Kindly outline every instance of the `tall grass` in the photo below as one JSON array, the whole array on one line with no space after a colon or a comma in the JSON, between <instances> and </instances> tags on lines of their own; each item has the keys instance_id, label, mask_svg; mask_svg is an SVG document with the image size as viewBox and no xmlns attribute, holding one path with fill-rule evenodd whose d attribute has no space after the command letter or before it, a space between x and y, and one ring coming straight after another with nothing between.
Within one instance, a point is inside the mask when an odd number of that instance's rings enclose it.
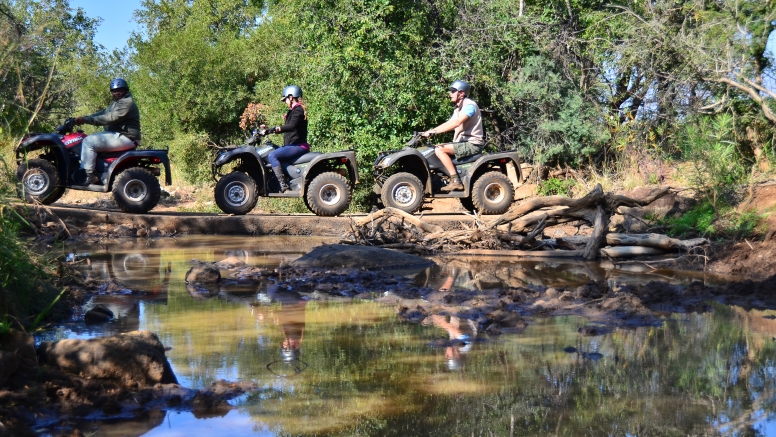
<instances>
[{"instance_id":1,"label":"tall grass","mask_svg":"<svg viewBox=\"0 0 776 437\"><path fill-rule=\"evenodd\" d=\"M46 264L30 248L22 236L22 230L31 228L29 223L15 211L11 204L15 191L11 170L5 159L0 155L0 333L14 325L27 328L34 327L40 323L61 294L53 284L55 279L45 268Z\"/></svg>"}]
</instances>

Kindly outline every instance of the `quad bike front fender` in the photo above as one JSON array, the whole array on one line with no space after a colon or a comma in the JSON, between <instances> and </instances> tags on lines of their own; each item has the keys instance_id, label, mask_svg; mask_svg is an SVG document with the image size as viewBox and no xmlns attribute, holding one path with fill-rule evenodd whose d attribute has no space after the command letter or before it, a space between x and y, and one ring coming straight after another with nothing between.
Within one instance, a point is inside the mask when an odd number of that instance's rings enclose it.
<instances>
[{"instance_id":1,"label":"quad bike front fender","mask_svg":"<svg viewBox=\"0 0 776 437\"><path fill-rule=\"evenodd\" d=\"M56 167L61 181L67 181L71 163L69 155L66 148L57 134L44 134L32 137L18 145L15 150L16 160L17 166L22 164L25 160L28 153L46 148L48 148L54 156L56 161L54 164Z\"/></svg>"},{"instance_id":2,"label":"quad bike front fender","mask_svg":"<svg viewBox=\"0 0 776 437\"><path fill-rule=\"evenodd\" d=\"M396 167L403 171L409 172L419 178L425 187L424 189L426 194L430 194L432 190L428 161L422 153L416 149L412 148L406 148L391 154L386 155L376 161L374 167L375 179L387 169L392 167Z\"/></svg>"}]
</instances>

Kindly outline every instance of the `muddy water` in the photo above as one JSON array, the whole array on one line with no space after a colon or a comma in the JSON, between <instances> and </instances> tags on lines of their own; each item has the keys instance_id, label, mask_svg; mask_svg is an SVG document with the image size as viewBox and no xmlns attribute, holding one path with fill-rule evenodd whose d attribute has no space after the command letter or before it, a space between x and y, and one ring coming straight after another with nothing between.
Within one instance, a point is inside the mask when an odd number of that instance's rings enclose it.
<instances>
[{"instance_id":1,"label":"muddy water","mask_svg":"<svg viewBox=\"0 0 776 437\"><path fill-rule=\"evenodd\" d=\"M78 323L66 324L47 334L48 338L83 338L141 329L154 331L171 350L166 353L181 384L196 389L219 379L256 381L263 388L230 402L237 408L211 418L181 411L150 411L122 421L81 423L84 434L168 436L209 435L348 435L389 436L426 435L454 436L591 435L776 435L776 327L775 312L750 311L716 304L709 313L667 315L663 327L620 329L604 336L584 337L576 331L587 322L573 318L531 319L529 327L520 334L489 338L465 320L438 316L418 325L398 322L394 308L373 302L308 302L292 291L224 282L216 294L204 295L188 290L183 280L191 259L218 261L233 255L255 266L277 266L296 258L327 239L308 237L195 237L170 240L123 241L63 248L77 255L89 254L90 265L81 260L79 265L94 278L117 281L125 287L124 293L99 295L90 305L103 302L117 314L117 320L95 328ZM437 260L441 266L414 273L418 285L485 289L533 284L571 286L595 279L624 282L707 280L693 275L629 265L617 267L598 264Z\"/></svg>"}]
</instances>

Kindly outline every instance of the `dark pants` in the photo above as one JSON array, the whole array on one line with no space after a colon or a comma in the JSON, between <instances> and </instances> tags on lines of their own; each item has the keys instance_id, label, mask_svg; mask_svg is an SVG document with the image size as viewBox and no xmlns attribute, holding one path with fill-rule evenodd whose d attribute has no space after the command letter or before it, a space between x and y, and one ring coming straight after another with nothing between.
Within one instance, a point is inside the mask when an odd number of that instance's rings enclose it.
<instances>
[{"instance_id":1,"label":"dark pants","mask_svg":"<svg viewBox=\"0 0 776 437\"><path fill-rule=\"evenodd\" d=\"M273 168L281 166L280 161L292 161L309 152L309 150L301 146L295 145L285 145L275 150L268 155L268 160Z\"/></svg>"}]
</instances>

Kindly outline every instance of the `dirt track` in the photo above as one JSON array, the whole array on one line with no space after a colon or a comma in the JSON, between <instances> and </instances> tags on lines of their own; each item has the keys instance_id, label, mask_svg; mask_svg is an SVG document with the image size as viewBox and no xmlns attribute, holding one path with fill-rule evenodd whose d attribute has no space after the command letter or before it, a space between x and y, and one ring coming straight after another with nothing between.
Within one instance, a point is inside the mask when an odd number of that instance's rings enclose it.
<instances>
[{"instance_id":1,"label":"dirt track","mask_svg":"<svg viewBox=\"0 0 776 437\"><path fill-rule=\"evenodd\" d=\"M128 214L115 210L111 210L60 205L41 207L31 207L19 204L14 208L36 224L43 225L57 226L60 220L67 226L69 231L78 235L106 234L121 226L151 236L165 236L181 234L261 235L304 235L337 236L341 235L350 229L351 218L365 217L366 213L333 217L321 217L311 214L250 214L243 216L218 214L167 212L152 212L145 214ZM423 219L446 229L459 229L462 223L468 223L473 220L464 214L446 213L428 213L423 215ZM122 236L136 236L121 232L116 232Z\"/></svg>"}]
</instances>

